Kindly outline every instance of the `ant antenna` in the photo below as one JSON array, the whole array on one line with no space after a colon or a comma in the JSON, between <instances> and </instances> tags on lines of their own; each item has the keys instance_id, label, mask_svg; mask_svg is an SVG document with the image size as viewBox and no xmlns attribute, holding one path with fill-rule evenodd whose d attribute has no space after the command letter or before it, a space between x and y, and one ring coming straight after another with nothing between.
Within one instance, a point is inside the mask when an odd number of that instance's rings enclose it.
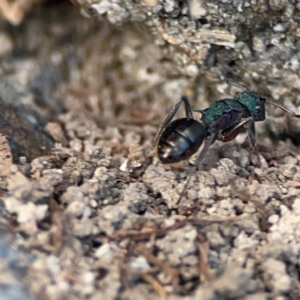
<instances>
[{"instance_id":1,"label":"ant antenna","mask_svg":"<svg viewBox=\"0 0 300 300\"><path fill-rule=\"evenodd\" d=\"M250 91L248 88L242 85L230 80L226 80L226 83L240 88L244 90Z\"/></svg>"},{"instance_id":2,"label":"ant antenna","mask_svg":"<svg viewBox=\"0 0 300 300\"><path fill-rule=\"evenodd\" d=\"M292 117L299 118L300 118L300 114L296 114L296 113L290 110L279 104L269 101L266 101L264 102L275 106L280 108Z\"/></svg>"}]
</instances>

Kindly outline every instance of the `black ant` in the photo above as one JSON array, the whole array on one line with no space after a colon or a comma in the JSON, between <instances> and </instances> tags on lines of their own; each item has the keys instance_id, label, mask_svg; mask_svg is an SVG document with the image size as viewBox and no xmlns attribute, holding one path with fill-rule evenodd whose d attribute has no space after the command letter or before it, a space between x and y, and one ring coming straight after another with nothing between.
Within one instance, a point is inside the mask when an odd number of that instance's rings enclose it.
<instances>
[{"instance_id":1,"label":"black ant","mask_svg":"<svg viewBox=\"0 0 300 300\"><path fill-rule=\"evenodd\" d=\"M259 165L261 164L259 154L255 133L255 122L262 121L266 119L265 110L265 104L271 104L282 109L291 116L300 119L300 115L276 103L268 101L261 95L238 84L230 82L232 84L245 90L236 94L233 99L223 99L215 102L207 108L203 110L194 110L202 113L201 121L197 121L194 117L188 98L184 95L170 112L164 121L157 135L153 147L157 147L158 157L163 164L170 164L179 162L187 159L197 152L205 139L205 144L195 162L195 166L189 170L186 183L180 195L177 204L181 201L191 177L194 173L205 156L209 148L216 140L226 142L233 140L240 132L246 129L249 137L250 143L256 154ZM172 121L182 103L184 104L186 117Z\"/></svg>"}]
</instances>

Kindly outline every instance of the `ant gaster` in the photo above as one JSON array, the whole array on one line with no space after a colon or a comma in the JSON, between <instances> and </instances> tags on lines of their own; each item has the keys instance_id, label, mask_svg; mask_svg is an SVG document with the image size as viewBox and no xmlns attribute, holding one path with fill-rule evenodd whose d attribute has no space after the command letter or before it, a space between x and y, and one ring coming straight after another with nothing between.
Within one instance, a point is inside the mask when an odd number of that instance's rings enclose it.
<instances>
[{"instance_id":1,"label":"ant gaster","mask_svg":"<svg viewBox=\"0 0 300 300\"><path fill-rule=\"evenodd\" d=\"M193 113L188 98L184 95L170 112L164 121L155 139L154 146L157 150L160 161L164 164L170 164L179 162L187 159L197 152L204 140L205 142L204 147L200 152L195 162L195 166L189 169L187 180L177 202L180 202L192 176L205 156L209 148L216 140L226 142L233 140L240 132L246 129L249 137L250 143L255 152L260 165L259 153L256 140L255 131L255 122L265 120L265 104L271 104L280 108L293 117L300 118L300 115L276 103L268 101L261 95L238 84L231 82L230 83L245 90L238 93L237 92L233 99L223 99L215 102L210 106L203 110L194 110L202 113L201 122L194 119ZM184 104L186 117L172 121L182 103Z\"/></svg>"}]
</instances>

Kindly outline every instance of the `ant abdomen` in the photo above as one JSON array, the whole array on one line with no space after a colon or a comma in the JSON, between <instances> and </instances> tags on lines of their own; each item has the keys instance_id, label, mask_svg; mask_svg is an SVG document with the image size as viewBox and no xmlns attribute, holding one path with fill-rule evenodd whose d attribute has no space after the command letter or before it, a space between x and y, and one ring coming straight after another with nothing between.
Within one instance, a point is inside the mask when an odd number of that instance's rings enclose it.
<instances>
[{"instance_id":1,"label":"ant abdomen","mask_svg":"<svg viewBox=\"0 0 300 300\"><path fill-rule=\"evenodd\" d=\"M200 122L193 119L186 118L182 118L174 121L169 124L166 128L162 134L158 143L158 157L162 163L167 164L176 163L189 158L199 149L203 141L208 135L207 131L203 125Z\"/></svg>"}]
</instances>

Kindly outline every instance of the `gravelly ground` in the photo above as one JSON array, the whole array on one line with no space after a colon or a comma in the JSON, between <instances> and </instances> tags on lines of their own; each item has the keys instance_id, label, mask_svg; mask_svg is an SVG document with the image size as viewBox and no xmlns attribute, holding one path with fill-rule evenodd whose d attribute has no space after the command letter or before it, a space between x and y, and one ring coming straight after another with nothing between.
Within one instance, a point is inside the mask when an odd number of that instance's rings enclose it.
<instances>
[{"instance_id":1,"label":"gravelly ground","mask_svg":"<svg viewBox=\"0 0 300 300\"><path fill-rule=\"evenodd\" d=\"M18 116L6 125L20 124L20 142L25 150L13 146L1 135L1 182L0 299L7 299L271 299L300 299L299 271L300 255L300 149L289 141L275 141L264 133L265 125L258 127L262 167L256 165L256 159L246 143L235 142L214 145L206 156L199 171L193 177L179 207L177 201L186 179L188 165L184 164L176 167L162 166L152 152L152 142L160 124L172 104L178 101L183 90L191 94L196 82L173 72L171 64L159 64L162 55L149 36L143 36L137 28L130 26L117 29L103 22L82 19L75 8L66 3L36 7L20 27L14 28L2 22L1 29L11 43L1 61L0 94L2 110ZM225 88L225 84L196 80L200 94L193 97L193 107L207 107L210 96L222 90L229 97L235 89ZM52 152L36 153L40 146L36 141L34 132L47 139L43 129L55 142ZM285 118L276 111L277 115L269 118L269 126L275 126L277 118ZM22 132L23 124L27 124L33 135ZM30 162L30 154L36 157Z\"/></svg>"}]
</instances>

